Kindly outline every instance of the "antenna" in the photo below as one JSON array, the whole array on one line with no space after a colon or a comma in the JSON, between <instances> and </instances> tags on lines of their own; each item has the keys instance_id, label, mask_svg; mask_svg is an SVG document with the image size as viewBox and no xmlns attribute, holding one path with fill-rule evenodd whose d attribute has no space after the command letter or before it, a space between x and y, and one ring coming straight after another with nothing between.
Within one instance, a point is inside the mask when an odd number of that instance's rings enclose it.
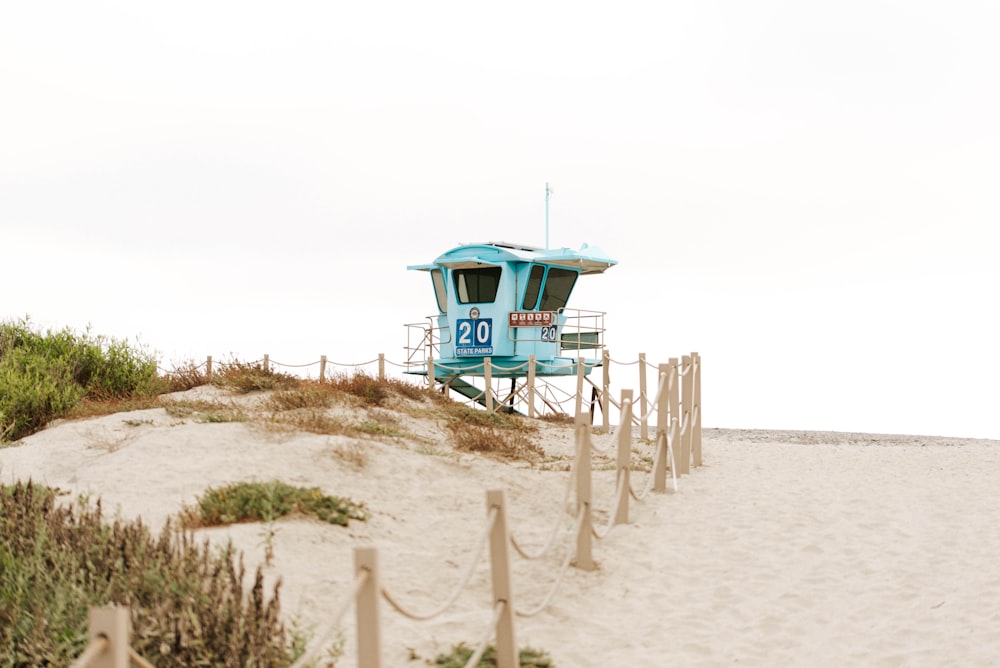
<instances>
[{"instance_id":1,"label":"antenna","mask_svg":"<svg viewBox=\"0 0 1000 668\"><path fill-rule=\"evenodd\" d=\"M545 187L545 249L549 250L549 200L552 193L553 192L548 182L546 182Z\"/></svg>"}]
</instances>

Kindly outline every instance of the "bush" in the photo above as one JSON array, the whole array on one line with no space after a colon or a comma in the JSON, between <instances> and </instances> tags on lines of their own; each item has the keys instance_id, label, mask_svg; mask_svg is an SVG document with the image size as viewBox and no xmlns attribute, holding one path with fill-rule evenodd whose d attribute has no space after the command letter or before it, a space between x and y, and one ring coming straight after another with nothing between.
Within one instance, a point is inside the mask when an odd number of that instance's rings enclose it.
<instances>
[{"instance_id":1,"label":"bush","mask_svg":"<svg viewBox=\"0 0 1000 668\"><path fill-rule=\"evenodd\" d=\"M103 522L99 499L93 508L82 501L72 505L56 503L57 490L30 483L0 487L0 646L0 666L69 665L87 646L87 612L90 607L114 604L130 607L133 631L130 643L137 653L159 667L214 666L288 666L301 652L302 638L288 636L280 620L279 583L265 602L262 572L258 567L249 596L243 591L244 565L230 544L213 550L207 542L198 546L188 534L175 533L168 523L156 539L141 522Z\"/></svg>"},{"instance_id":2,"label":"bush","mask_svg":"<svg viewBox=\"0 0 1000 668\"><path fill-rule=\"evenodd\" d=\"M65 414L73 408L86 392L70 378L69 370L58 362L18 347L0 358L0 442L16 440L42 429L48 422Z\"/></svg>"},{"instance_id":3,"label":"bush","mask_svg":"<svg viewBox=\"0 0 1000 668\"><path fill-rule=\"evenodd\" d=\"M176 367L161 378L165 386L163 391L170 392L176 392L188 390L208 384L208 379L200 366L189 360Z\"/></svg>"},{"instance_id":4,"label":"bush","mask_svg":"<svg viewBox=\"0 0 1000 668\"><path fill-rule=\"evenodd\" d=\"M0 323L0 440L16 440L41 429L51 420L66 415L83 397L96 400L121 399L154 395L160 387L155 358L140 345L91 334L76 334L67 328L59 331L50 330L43 334L34 330L28 319L17 322Z\"/></svg>"},{"instance_id":5,"label":"bush","mask_svg":"<svg viewBox=\"0 0 1000 668\"><path fill-rule=\"evenodd\" d=\"M464 668L474 653L474 649L463 643L453 646L451 654L436 656L434 665L440 668ZM519 650L519 663L522 668L554 668L554 665L546 652L528 647ZM491 644L485 650L475 668L495 668L497 664L495 647Z\"/></svg>"},{"instance_id":6,"label":"bush","mask_svg":"<svg viewBox=\"0 0 1000 668\"><path fill-rule=\"evenodd\" d=\"M258 391L284 389L297 387L302 381L295 377L264 366L263 362L244 362L234 359L229 362L220 364L217 372L213 374L212 383L218 387L243 394Z\"/></svg>"},{"instance_id":7,"label":"bush","mask_svg":"<svg viewBox=\"0 0 1000 668\"><path fill-rule=\"evenodd\" d=\"M347 499L326 495L317 487L305 488L292 486L279 481L265 482L241 482L218 488L208 488L200 498L195 508L187 508L182 515L182 522L189 527L210 526L242 522L271 521L279 517L293 513L313 515L324 521L347 527L349 519L366 520L368 516L363 504L355 503Z\"/></svg>"},{"instance_id":8,"label":"bush","mask_svg":"<svg viewBox=\"0 0 1000 668\"><path fill-rule=\"evenodd\" d=\"M456 450L483 454L506 461L519 461L536 462L544 458L544 450L538 445L522 429L511 429L501 430L492 425L453 420L446 423Z\"/></svg>"}]
</instances>

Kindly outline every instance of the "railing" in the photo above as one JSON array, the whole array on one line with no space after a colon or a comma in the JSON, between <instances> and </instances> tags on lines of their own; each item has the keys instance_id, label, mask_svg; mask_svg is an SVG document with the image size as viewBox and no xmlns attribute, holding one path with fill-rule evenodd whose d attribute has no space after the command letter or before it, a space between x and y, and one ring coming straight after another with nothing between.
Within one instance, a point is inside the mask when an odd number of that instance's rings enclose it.
<instances>
[{"instance_id":1,"label":"railing","mask_svg":"<svg viewBox=\"0 0 1000 668\"><path fill-rule=\"evenodd\" d=\"M560 347L563 352L570 351L579 354L585 351L593 351L596 358L604 348L606 312L580 309L565 309L561 312L567 317L565 323L559 326ZM406 323L407 341L404 348L406 355L406 365L409 370L423 369L432 361L441 358L440 347L442 343L449 343L451 335L450 328L440 327L435 324L439 316L426 317L427 322ZM540 335L536 340L526 333L533 328L517 328L518 333L514 339L513 329L508 331L508 336L513 340L524 342L541 341Z\"/></svg>"},{"instance_id":2,"label":"railing","mask_svg":"<svg viewBox=\"0 0 1000 668\"><path fill-rule=\"evenodd\" d=\"M492 616L479 644L466 666L475 666L491 640L495 640L498 668L519 667L515 622L516 617L531 617L545 610L554 599L570 565L587 572L595 568L593 540L605 540L616 526L629 523L630 500L643 503L650 493L678 492L678 479L702 464L701 429L701 357L695 352L678 363L676 359L657 366L655 395L647 402L644 387L637 403L632 390L623 390L617 403L621 418L603 446L595 445L582 399L577 391L575 421L575 454L558 515L546 545L533 554L525 549L509 530L504 490L486 490L487 516L472 559L460 583L438 608L429 612L413 612L381 584L378 551L374 546L360 546L353 551L355 576L351 590L328 623L328 633L309 645L292 668L304 668L329 642L352 606L356 611L357 665L363 668L382 668L380 602L384 600L398 613L415 621L429 620L447 611L466 587L488 544L492 587ZM150 666L128 647L128 611L93 609L90 618L90 644L71 668L124 668L131 660L142 668ZM517 608L511 577L511 550L524 559L540 559L552 550L569 511L573 519L573 531L566 539L565 553L542 601L532 609ZM614 451L616 464L615 488L606 526L596 527L593 521L595 503L592 481L592 455L608 456ZM638 423L644 428L654 411L656 415L654 463L640 492L633 484L631 454L634 425ZM567 512L569 496L575 489L575 505Z\"/></svg>"},{"instance_id":3,"label":"railing","mask_svg":"<svg viewBox=\"0 0 1000 668\"><path fill-rule=\"evenodd\" d=\"M640 416L634 416L633 420L640 428L640 438L645 441L649 432L647 406L655 412L656 406L648 401L648 370L678 367L681 377L687 377L690 369L697 368L697 382L693 382L689 390L693 395L687 403L700 403L700 356L696 351L681 358L670 358L666 365L649 363L642 352L635 361L625 362L612 359L609 350L603 349L600 362L579 357L573 364L575 373L575 390L569 391L556 380L538 376L535 369L549 365L530 356L528 361L518 365L506 366L493 364L491 358L484 358L483 363L472 366L444 365L431 359L427 363L426 383L433 389L440 380L447 391L451 379L473 369L483 377L468 377L465 381L479 391L473 395L465 394L467 400L493 410L509 409L518 410L532 418L547 414L576 414L584 405L589 410L592 425L597 409L601 411L601 432L608 432L614 410L620 413L621 407L611 395L611 369L613 365L627 367L638 365L638 376ZM318 361L302 364L286 364L271 360L268 354L250 363L259 364L266 370L280 367L300 370L318 367L318 380L325 381L329 366L359 370L375 365L373 376L384 381L388 364L405 372L413 368L413 362L393 363L382 352L373 360L351 363L330 362L325 354ZM203 370L208 379L228 365L208 356L205 362L196 366L196 370ZM507 389L502 389L500 379L494 377L494 372L510 373L522 370L526 374ZM587 374L595 368L600 368L602 373L599 385ZM175 370L161 369L160 373L169 374ZM584 395L589 387L590 399Z\"/></svg>"}]
</instances>

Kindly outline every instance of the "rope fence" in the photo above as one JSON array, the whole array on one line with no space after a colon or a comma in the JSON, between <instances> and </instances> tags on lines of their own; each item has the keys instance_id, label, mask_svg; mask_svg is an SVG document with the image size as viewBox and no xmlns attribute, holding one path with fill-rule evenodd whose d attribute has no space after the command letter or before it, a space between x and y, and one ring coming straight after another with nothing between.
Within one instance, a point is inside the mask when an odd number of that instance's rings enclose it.
<instances>
[{"instance_id":1,"label":"rope fence","mask_svg":"<svg viewBox=\"0 0 1000 668\"><path fill-rule=\"evenodd\" d=\"M492 590L491 619L466 667L475 666L492 640L496 649L496 665L500 668L519 668L515 619L535 616L547 609L559 590L570 565L584 571L594 570L593 541L605 541L616 526L629 523L629 499L642 503L650 492L667 493L667 471L672 478L671 492L678 492L678 480L702 463L701 430L701 362L697 352L656 366L658 382L653 400L647 402L644 355L638 361L642 385L636 416L634 390L622 390L619 401L612 403L608 386L609 356L605 352L604 383L600 398L604 420L601 433L608 434L608 403L620 410L618 423L603 448L593 444L594 427L581 400L584 375L578 372L575 421L575 453L556 521L544 546L536 553L527 552L514 538L508 526L506 496L502 489L486 490L486 519L471 560L459 584L439 607L428 613L413 613L381 584L377 547L359 546L354 549L355 577L349 595L344 598L321 639L310 644L292 668L305 667L337 632L346 613L353 605L356 617L357 665L364 668L382 668L380 602L384 600L392 610L414 621L428 621L448 611L465 590L488 545ZM88 646L70 668L124 668L131 664L144 668L152 666L129 648L129 614L127 608L97 608L90 610ZM511 573L511 551L525 559L540 559L554 548L567 514L573 518L573 528L566 540L566 552L541 603L524 611L516 608ZM606 524L599 529L594 526L593 455L609 455L615 446L615 487ZM646 442L647 419L656 411L654 456L646 487L638 494L632 484L632 446L634 425L639 424L641 441ZM378 361L380 378L384 378L384 355L379 355ZM211 376L212 358L206 359L206 374ZM268 369L272 363L266 355L261 362ZM321 358L321 373L325 373L326 357ZM568 502L575 489L575 505Z\"/></svg>"},{"instance_id":2,"label":"rope fence","mask_svg":"<svg viewBox=\"0 0 1000 668\"><path fill-rule=\"evenodd\" d=\"M601 413L600 433L609 433L613 410L618 412L618 426L624 422L621 418L622 404L611 395L611 366L636 367L638 371L638 411L633 407L631 422L640 428L640 440L649 441L650 418L661 411L660 397L666 389L668 395L680 386L691 393L683 403L678 396L669 406L700 404L700 357L697 353L670 359L666 365L649 364L644 353L639 353L637 361L614 360L605 348L600 360L577 358L572 364L576 382L575 392L558 386L558 380L571 378L565 374L553 376L538 376L536 369L564 372L568 367L541 362L530 356L528 361L514 366L497 365L488 357L480 364L469 366L444 365L427 358L421 374L429 387L457 391L461 381L461 394L467 402L479 404L489 410L518 409L532 419L546 414L579 415L584 407L588 408L592 425L598 409ZM387 379L387 366L402 370L404 374L413 370L415 362L396 363L380 352L376 358L359 362L336 362L323 355L317 361L295 364L273 361L268 354L250 362L221 362L209 356L200 364L171 369L157 368L164 375L202 372L208 381L230 368L258 366L267 372L283 368L297 370L317 368L320 383L328 380L330 366L367 373L372 366L371 375L382 382ZM648 369L657 370L657 383L653 400L649 400ZM512 380L511 390L499 390L494 386L501 380ZM592 379L589 374L596 369L601 370L599 383ZM524 372L524 378L510 378L504 374ZM664 387L664 373L668 376L669 387ZM700 420L692 429L700 433ZM475 386L481 376L484 387ZM576 402L570 411L566 408L571 402ZM586 399L587 387L591 398Z\"/></svg>"}]
</instances>

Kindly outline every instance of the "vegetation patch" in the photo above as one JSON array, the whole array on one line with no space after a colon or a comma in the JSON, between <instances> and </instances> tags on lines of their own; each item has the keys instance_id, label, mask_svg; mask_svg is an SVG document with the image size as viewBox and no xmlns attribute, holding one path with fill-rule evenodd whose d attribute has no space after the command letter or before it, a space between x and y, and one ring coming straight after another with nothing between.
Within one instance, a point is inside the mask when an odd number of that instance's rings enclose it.
<instances>
[{"instance_id":1,"label":"vegetation patch","mask_svg":"<svg viewBox=\"0 0 1000 668\"><path fill-rule=\"evenodd\" d=\"M231 545L212 549L207 542L198 545L189 534L175 531L168 523L156 539L141 522L104 523L100 502L57 503L57 490L28 482L0 488L0 666L69 666L87 646L87 616L89 608L115 604L131 608L131 645L139 655L162 668L197 666L289 666L302 652L304 637L286 631L280 619L279 584L266 597L262 572L257 568L251 592L243 591L244 565Z\"/></svg>"},{"instance_id":2,"label":"vegetation patch","mask_svg":"<svg viewBox=\"0 0 1000 668\"><path fill-rule=\"evenodd\" d=\"M212 384L221 388L240 393L248 393L257 391L274 390L297 387L303 380L291 375L279 372L260 362L244 362L234 359L228 362L219 364L211 379Z\"/></svg>"},{"instance_id":3,"label":"vegetation patch","mask_svg":"<svg viewBox=\"0 0 1000 668\"><path fill-rule=\"evenodd\" d=\"M300 385L293 388L284 389L274 392L265 403L265 407L273 411L284 411L315 408L327 408L333 405L338 393L336 389L330 384L317 382L304 382Z\"/></svg>"},{"instance_id":4,"label":"vegetation patch","mask_svg":"<svg viewBox=\"0 0 1000 668\"><path fill-rule=\"evenodd\" d=\"M190 419L203 423L214 423L243 422L248 420L248 416L245 410L234 402L209 401L205 400L170 400L160 403L169 416L177 418Z\"/></svg>"},{"instance_id":5,"label":"vegetation patch","mask_svg":"<svg viewBox=\"0 0 1000 668\"><path fill-rule=\"evenodd\" d=\"M265 482L242 482L216 488L208 488L193 507L186 507L181 514L182 525L191 528L246 522L270 522L280 517L292 514L312 515L326 522L346 527L351 519L365 521L369 516L363 504L354 502L348 499L326 495L317 487L304 488L292 486L280 481Z\"/></svg>"},{"instance_id":6,"label":"vegetation patch","mask_svg":"<svg viewBox=\"0 0 1000 668\"><path fill-rule=\"evenodd\" d=\"M271 416L265 424L270 429L278 431L299 431L322 435L347 435L353 432L351 425L338 417L330 416L325 410L311 409L305 409L278 413Z\"/></svg>"},{"instance_id":7,"label":"vegetation patch","mask_svg":"<svg viewBox=\"0 0 1000 668\"><path fill-rule=\"evenodd\" d=\"M428 392L423 387L398 379L379 379L363 372L359 371L351 374L335 374L330 381L331 387L340 392L360 398L364 404L371 406L383 406L388 399L398 395L409 399L418 400L427 396Z\"/></svg>"},{"instance_id":8,"label":"vegetation patch","mask_svg":"<svg viewBox=\"0 0 1000 668\"><path fill-rule=\"evenodd\" d=\"M530 430L517 428L511 429L500 429L493 425L455 420L451 420L445 423L455 448L460 451L478 453L506 461L526 461L532 463L537 463L545 458L544 450L532 440L528 434Z\"/></svg>"},{"instance_id":9,"label":"vegetation patch","mask_svg":"<svg viewBox=\"0 0 1000 668\"><path fill-rule=\"evenodd\" d=\"M14 441L38 431L53 419L68 416L84 397L95 402L122 401L155 396L161 388L154 356L140 344L94 335L89 331L77 333L69 329L40 332L26 319L0 323L0 441Z\"/></svg>"},{"instance_id":10,"label":"vegetation patch","mask_svg":"<svg viewBox=\"0 0 1000 668\"><path fill-rule=\"evenodd\" d=\"M204 365L195 363L189 360L177 366L171 371L161 377L164 384L163 392L178 392L185 391L208 384L208 378L203 369Z\"/></svg>"},{"instance_id":11,"label":"vegetation patch","mask_svg":"<svg viewBox=\"0 0 1000 668\"><path fill-rule=\"evenodd\" d=\"M454 646L449 654L441 654L436 657L434 665L440 668L464 668L475 652L473 648L464 643ZM526 647L519 650L519 661L521 668L555 668L555 664L551 660L547 653L541 650ZM474 668L495 668L497 663L495 646L491 645L485 649L479 661Z\"/></svg>"}]
</instances>

